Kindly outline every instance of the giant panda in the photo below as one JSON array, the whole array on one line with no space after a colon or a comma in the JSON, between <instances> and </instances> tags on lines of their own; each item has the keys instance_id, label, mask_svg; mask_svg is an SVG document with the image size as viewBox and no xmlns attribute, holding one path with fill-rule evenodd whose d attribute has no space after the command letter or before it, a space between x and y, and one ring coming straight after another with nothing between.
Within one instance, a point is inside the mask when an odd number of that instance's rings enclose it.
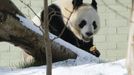
<instances>
[{"instance_id":1,"label":"giant panda","mask_svg":"<svg viewBox=\"0 0 134 75\"><path fill-rule=\"evenodd\" d=\"M80 48L98 57L100 56L100 53L93 44L93 35L97 33L100 27L99 18L97 11L97 2L94 0L92 0L91 4L87 3L84 3L83 0L57 0L57 1L48 6L49 22L49 29L51 33L57 36L61 35L60 38L70 43L75 46ZM41 19L42 23L44 20L44 16L43 18L44 12L42 11L41 15ZM65 27L64 33L63 31L62 36L61 33Z\"/></svg>"}]
</instances>

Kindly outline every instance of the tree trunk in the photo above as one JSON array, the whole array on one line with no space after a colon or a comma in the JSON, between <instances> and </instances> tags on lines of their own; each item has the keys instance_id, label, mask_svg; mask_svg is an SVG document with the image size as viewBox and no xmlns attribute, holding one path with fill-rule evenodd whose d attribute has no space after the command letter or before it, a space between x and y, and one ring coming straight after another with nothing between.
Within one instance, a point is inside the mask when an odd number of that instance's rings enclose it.
<instances>
[{"instance_id":1,"label":"tree trunk","mask_svg":"<svg viewBox=\"0 0 134 75\"><path fill-rule=\"evenodd\" d=\"M131 20L129 34L128 47L127 60L126 61L127 63L128 75L134 75L134 0L132 0L132 11Z\"/></svg>"},{"instance_id":2,"label":"tree trunk","mask_svg":"<svg viewBox=\"0 0 134 75\"><path fill-rule=\"evenodd\" d=\"M52 59L51 46L51 42L49 38L49 30L48 17L47 19L48 15L48 1L46 0L44 0L44 23L41 23L44 25L42 25L45 32L43 34L44 40L42 40L48 43L45 43L46 55L47 67L46 71L46 75L52 75Z\"/></svg>"},{"instance_id":3,"label":"tree trunk","mask_svg":"<svg viewBox=\"0 0 134 75\"><path fill-rule=\"evenodd\" d=\"M17 14L23 17L25 17L18 9L10 0L0 0L0 41L4 41L9 42L15 45L15 46L19 46L19 47L23 48L24 51L30 55L34 57L35 63L37 63L37 65L47 64L46 63L46 54L44 50L45 50L45 46L44 43L46 43L46 42L42 40L44 39L43 36L35 32L23 25L22 24L19 18L16 16ZM59 61L61 60L65 60L71 58L75 58L78 56L75 53L61 45L56 42L53 41L52 44L51 49L52 47L53 62Z\"/></svg>"}]
</instances>

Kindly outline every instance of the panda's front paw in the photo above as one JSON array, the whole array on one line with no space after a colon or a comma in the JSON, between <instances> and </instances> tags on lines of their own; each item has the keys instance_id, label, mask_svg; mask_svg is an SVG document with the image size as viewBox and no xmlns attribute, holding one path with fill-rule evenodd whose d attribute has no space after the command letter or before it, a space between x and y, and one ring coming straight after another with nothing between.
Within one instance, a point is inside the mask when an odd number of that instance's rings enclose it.
<instances>
[{"instance_id":1,"label":"panda's front paw","mask_svg":"<svg viewBox=\"0 0 134 75\"><path fill-rule=\"evenodd\" d=\"M99 57L101 54L100 53L95 46L94 46L90 48L90 53L96 56L97 57Z\"/></svg>"}]
</instances>

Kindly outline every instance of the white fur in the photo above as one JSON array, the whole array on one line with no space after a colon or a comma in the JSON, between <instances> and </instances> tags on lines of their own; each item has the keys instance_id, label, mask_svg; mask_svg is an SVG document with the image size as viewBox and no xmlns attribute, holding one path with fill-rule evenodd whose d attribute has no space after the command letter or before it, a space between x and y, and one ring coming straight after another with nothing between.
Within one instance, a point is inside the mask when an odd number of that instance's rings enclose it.
<instances>
[{"instance_id":1,"label":"white fur","mask_svg":"<svg viewBox=\"0 0 134 75\"><path fill-rule=\"evenodd\" d=\"M73 9L72 0L57 0L55 3L61 10L65 25L67 21L68 22L67 26L75 35L77 37L82 40L86 41L90 41L91 40L86 40L83 38L89 39L93 36L90 36L90 37L85 34L87 32L93 32L91 33L96 34L98 31L100 27L99 18L99 17L96 11L90 4L84 3L82 3L84 4L77 9L79 10L75 10L73 13ZM79 25L82 20L86 20L87 23L81 30L78 25ZM96 20L97 28L95 31L92 24L94 20L95 22ZM71 14L70 20L69 18L69 22L68 19ZM84 38L82 37L83 35L84 37Z\"/></svg>"}]
</instances>

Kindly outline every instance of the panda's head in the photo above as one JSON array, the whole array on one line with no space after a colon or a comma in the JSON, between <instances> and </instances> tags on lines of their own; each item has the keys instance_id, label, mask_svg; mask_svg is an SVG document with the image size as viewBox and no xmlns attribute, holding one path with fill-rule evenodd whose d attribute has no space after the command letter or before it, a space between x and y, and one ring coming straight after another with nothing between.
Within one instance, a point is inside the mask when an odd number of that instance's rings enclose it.
<instances>
[{"instance_id":1,"label":"panda's head","mask_svg":"<svg viewBox=\"0 0 134 75\"><path fill-rule=\"evenodd\" d=\"M95 0L92 0L92 3L91 4L83 3L83 0L72 0L67 0L66 4L63 5L65 6L61 9L65 9L60 11L62 11L62 15L65 16L64 21L66 23L68 21L67 27L75 34L75 36L81 40L85 41L86 42L90 41L91 37L92 38L94 34L96 34L100 27L99 21L99 17L97 11L97 4ZM69 6L69 1L70 1L71 4ZM72 13L70 17L70 15L71 11ZM69 17L69 21L67 20Z\"/></svg>"}]
</instances>

